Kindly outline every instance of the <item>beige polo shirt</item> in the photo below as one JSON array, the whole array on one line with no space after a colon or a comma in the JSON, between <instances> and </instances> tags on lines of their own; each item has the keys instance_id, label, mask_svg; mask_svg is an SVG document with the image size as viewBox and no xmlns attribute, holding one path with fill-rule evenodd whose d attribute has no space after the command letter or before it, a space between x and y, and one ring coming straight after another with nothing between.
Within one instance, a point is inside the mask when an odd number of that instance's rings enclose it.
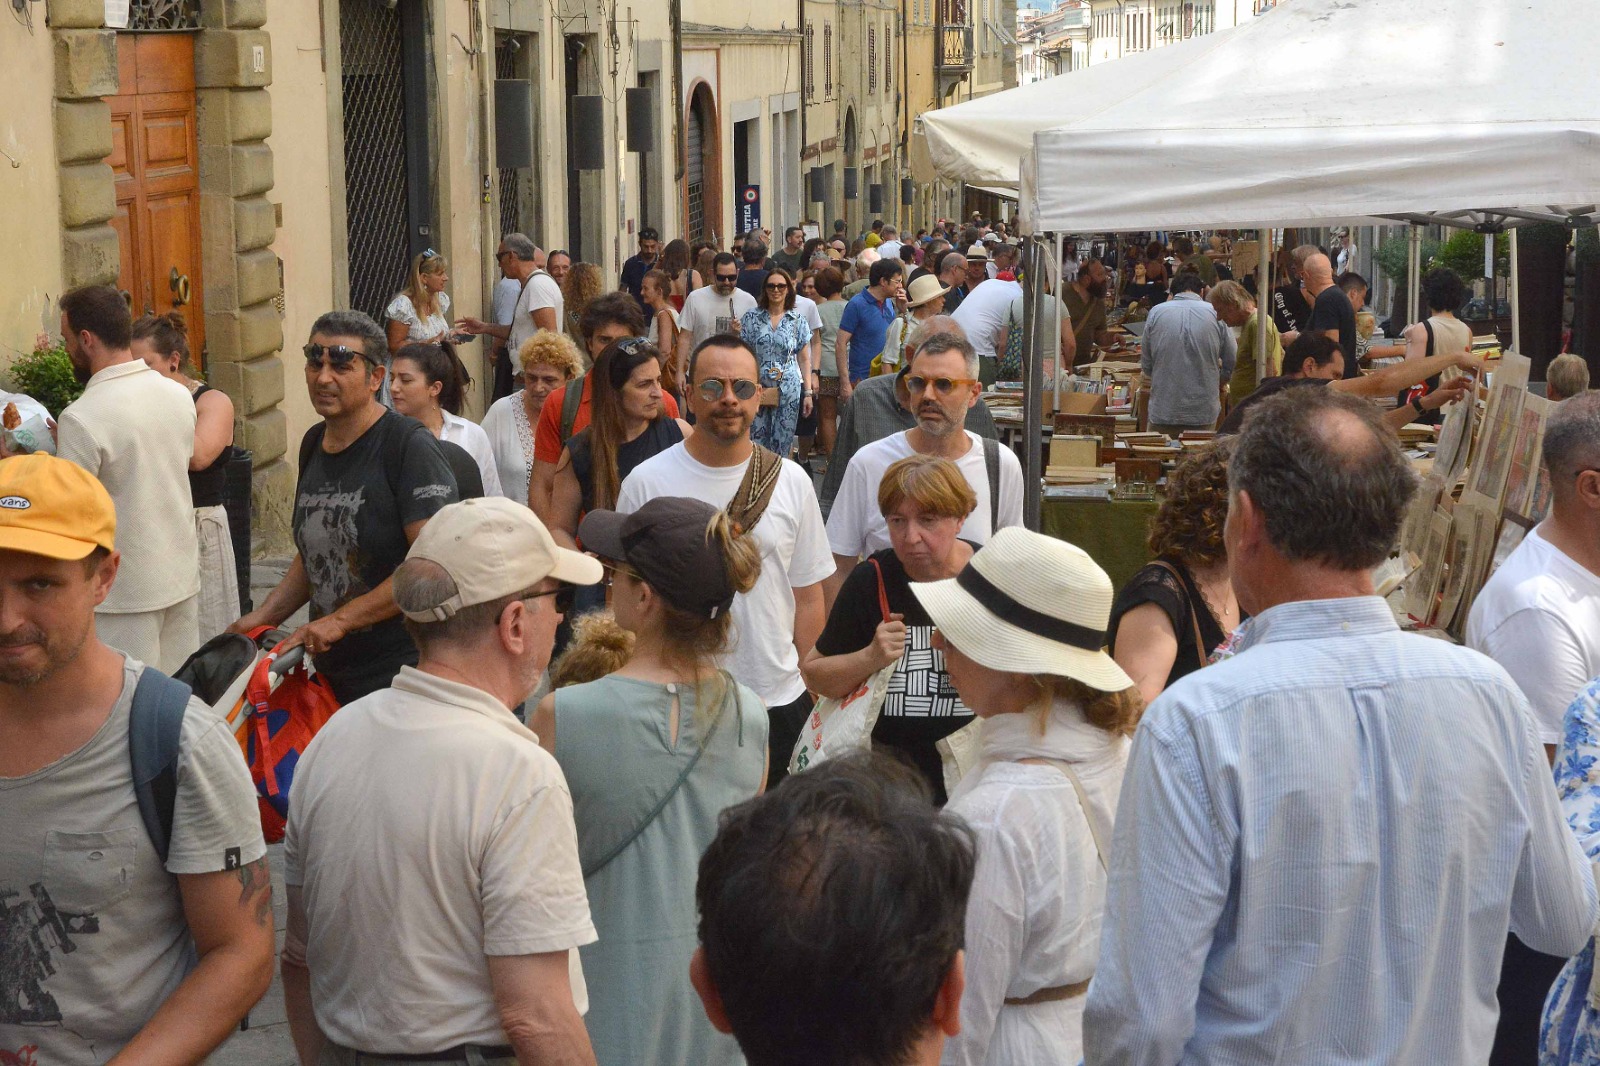
<instances>
[{"instance_id":1,"label":"beige polo shirt","mask_svg":"<svg viewBox=\"0 0 1600 1066\"><path fill-rule=\"evenodd\" d=\"M135 359L102 369L91 377L81 397L66 407L58 421L57 456L75 462L100 480L113 500L117 518L115 545L122 558L113 588L97 611L110 614L152 612L181 602L199 592L199 557L187 468L193 453L196 418L194 401L186 388L150 369L142 360Z\"/></svg>"},{"instance_id":2,"label":"beige polo shirt","mask_svg":"<svg viewBox=\"0 0 1600 1066\"><path fill-rule=\"evenodd\" d=\"M573 994L580 1013L588 1008L576 947L596 941L578 855L570 794L558 764L503 704L483 691L404 667L390 687L346 705L319 733L298 763L291 795L285 854L286 883L301 886L308 924L307 953L316 1018L327 1037L340 1045L373 1053L425 1054L464 1044L508 1044L494 1004L486 957L568 951Z\"/></svg>"}]
</instances>

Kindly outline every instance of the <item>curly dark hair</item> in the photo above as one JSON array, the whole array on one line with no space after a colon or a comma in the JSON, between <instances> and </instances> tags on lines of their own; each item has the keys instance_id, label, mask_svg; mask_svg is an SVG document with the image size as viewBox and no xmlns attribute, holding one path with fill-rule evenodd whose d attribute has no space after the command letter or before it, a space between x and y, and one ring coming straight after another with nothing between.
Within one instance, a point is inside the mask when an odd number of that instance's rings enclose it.
<instances>
[{"instance_id":1,"label":"curly dark hair","mask_svg":"<svg viewBox=\"0 0 1600 1066\"><path fill-rule=\"evenodd\" d=\"M1223 531L1228 505L1228 484L1227 463L1232 451L1232 437L1218 439L1184 457L1168 477L1165 497L1152 521L1147 544L1154 557L1177 558L1191 568L1211 566L1226 560Z\"/></svg>"}]
</instances>

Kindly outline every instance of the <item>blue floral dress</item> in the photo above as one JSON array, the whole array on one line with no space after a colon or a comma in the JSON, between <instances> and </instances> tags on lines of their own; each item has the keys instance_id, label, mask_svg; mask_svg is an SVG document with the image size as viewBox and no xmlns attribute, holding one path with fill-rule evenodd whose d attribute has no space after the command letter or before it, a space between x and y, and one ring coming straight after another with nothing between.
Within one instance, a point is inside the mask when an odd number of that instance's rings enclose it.
<instances>
[{"instance_id":1,"label":"blue floral dress","mask_svg":"<svg viewBox=\"0 0 1600 1066\"><path fill-rule=\"evenodd\" d=\"M1555 781L1564 813L1583 850L1591 860L1600 860L1600 680L1596 680L1575 700L1564 715L1564 733L1554 767ZM1592 936L1586 948L1567 962L1549 993L1540 1029L1540 1066L1577 1066L1600 1063L1600 1011L1588 1004L1595 959L1595 940Z\"/></svg>"},{"instance_id":2,"label":"blue floral dress","mask_svg":"<svg viewBox=\"0 0 1600 1066\"><path fill-rule=\"evenodd\" d=\"M796 310L785 311L775 328L767 311L758 307L744 313L740 321L741 337L756 351L759 367L759 383L763 388L778 387L780 391L779 405L761 408L752 427L752 440L782 457L788 457L795 438L801 403L802 382L797 358L810 342L812 332L805 318Z\"/></svg>"}]
</instances>

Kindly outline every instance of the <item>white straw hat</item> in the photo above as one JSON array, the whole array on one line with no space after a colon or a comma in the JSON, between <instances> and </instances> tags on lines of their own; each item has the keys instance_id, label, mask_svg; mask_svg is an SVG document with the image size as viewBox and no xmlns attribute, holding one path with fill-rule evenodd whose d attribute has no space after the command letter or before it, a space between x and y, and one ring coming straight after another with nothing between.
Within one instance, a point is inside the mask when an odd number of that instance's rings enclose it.
<instances>
[{"instance_id":1,"label":"white straw hat","mask_svg":"<svg viewBox=\"0 0 1600 1066\"><path fill-rule=\"evenodd\" d=\"M908 307L915 308L922 306L943 295L950 291L950 287L941 285L939 280L934 274L925 274L920 276L909 285L907 294L908 300Z\"/></svg>"},{"instance_id":2,"label":"white straw hat","mask_svg":"<svg viewBox=\"0 0 1600 1066\"><path fill-rule=\"evenodd\" d=\"M1104 650L1113 597L1111 579L1084 551L1074 545L1018 527L999 529L956 578L930 583L913 583L911 588L944 638L965 656L990 669L1027 674L1051 674L1075 679L1094 689L1111 692L1132 687L1133 681Z\"/></svg>"}]
</instances>

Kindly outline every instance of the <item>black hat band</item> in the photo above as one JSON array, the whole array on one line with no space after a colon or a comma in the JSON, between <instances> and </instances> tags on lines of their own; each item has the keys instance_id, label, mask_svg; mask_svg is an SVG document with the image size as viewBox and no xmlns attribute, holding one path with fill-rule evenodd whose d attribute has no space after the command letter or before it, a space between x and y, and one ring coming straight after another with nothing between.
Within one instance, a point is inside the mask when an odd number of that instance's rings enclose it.
<instances>
[{"instance_id":1,"label":"black hat band","mask_svg":"<svg viewBox=\"0 0 1600 1066\"><path fill-rule=\"evenodd\" d=\"M1106 642L1106 633L1051 616L1022 604L991 582L969 563L956 577L957 584L989 611L1006 622L1033 634L1067 645L1094 652L1102 651Z\"/></svg>"}]
</instances>

